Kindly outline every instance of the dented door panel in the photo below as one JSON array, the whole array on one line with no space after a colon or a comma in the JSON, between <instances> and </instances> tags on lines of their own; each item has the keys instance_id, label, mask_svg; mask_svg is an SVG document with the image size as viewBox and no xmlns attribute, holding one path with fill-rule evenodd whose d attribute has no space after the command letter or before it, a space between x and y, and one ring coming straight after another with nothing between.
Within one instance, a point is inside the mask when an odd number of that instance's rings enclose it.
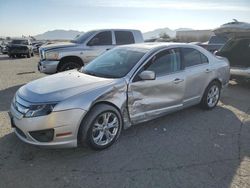
<instances>
[{"instance_id":1,"label":"dented door panel","mask_svg":"<svg viewBox=\"0 0 250 188\"><path fill-rule=\"evenodd\" d=\"M171 112L177 110L181 108L183 104L183 98L185 90L185 75L181 72L173 74L159 77L155 80L139 81L132 83L128 86L128 107L130 115L131 121L134 123L145 121L155 118L165 113Z\"/></svg>"}]
</instances>

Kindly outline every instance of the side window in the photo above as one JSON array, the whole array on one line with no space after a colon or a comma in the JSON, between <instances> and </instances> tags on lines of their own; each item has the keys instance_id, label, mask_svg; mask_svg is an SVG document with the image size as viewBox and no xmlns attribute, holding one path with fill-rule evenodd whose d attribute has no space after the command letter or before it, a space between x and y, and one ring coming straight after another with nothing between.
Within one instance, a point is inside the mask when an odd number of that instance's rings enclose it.
<instances>
[{"instance_id":1,"label":"side window","mask_svg":"<svg viewBox=\"0 0 250 188\"><path fill-rule=\"evenodd\" d=\"M149 64L144 68L147 70L153 71L156 73L156 77L168 74L181 70L181 67L180 54L178 50L175 50L171 49L173 50L168 50L161 52L156 55L151 59Z\"/></svg>"},{"instance_id":2,"label":"side window","mask_svg":"<svg viewBox=\"0 0 250 188\"><path fill-rule=\"evenodd\" d=\"M209 63L209 60L208 59L204 54L200 53L201 57L202 64L203 63Z\"/></svg>"},{"instance_id":3,"label":"side window","mask_svg":"<svg viewBox=\"0 0 250 188\"><path fill-rule=\"evenodd\" d=\"M183 59L185 66L185 67L189 67L205 63L208 63L209 62L207 57L203 54L197 50L192 48L182 48Z\"/></svg>"},{"instance_id":4,"label":"side window","mask_svg":"<svg viewBox=\"0 0 250 188\"><path fill-rule=\"evenodd\" d=\"M112 36L111 31L103 31L105 32L101 32L96 35L89 41L87 45L90 46L97 46L108 45L112 45Z\"/></svg>"},{"instance_id":5,"label":"side window","mask_svg":"<svg viewBox=\"0 0 250 188\"><path fill-rule=\"evenodd\" d=\"M116 44L118 45L129 44L135 43L134 37L132 32L128 31L115 31Z\"/></svg>"}]
</instances>

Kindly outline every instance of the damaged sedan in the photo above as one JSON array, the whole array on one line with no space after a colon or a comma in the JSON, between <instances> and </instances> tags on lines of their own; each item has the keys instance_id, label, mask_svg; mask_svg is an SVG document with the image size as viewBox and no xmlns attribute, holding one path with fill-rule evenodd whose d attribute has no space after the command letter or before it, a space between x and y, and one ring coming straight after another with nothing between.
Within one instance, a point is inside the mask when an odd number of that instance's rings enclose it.
<instances>
[{"instance_id":1,"label":"damaged sedan","mask_svg":"<svg viewBox=\"0 0 250 188\"><path fill-rule=\"evenodd\" d=\"M122 130L139 123L150 120L187 107L199 104L204 109L213 109L217 104L220 98L221 89L228 85L229 77L229 65L227 59L215 56L201 47L189 44L167 43L148 43L144 44L136 44L117 47L103 54L79 70L72 70L45 77L31 82L21 87L14 96L11 106L10 114L12 125L17 136L24 142L39 146L65 147L88 146L94 149L104 149L110 146L118 139Z\"/></svg>"}]
</instances>

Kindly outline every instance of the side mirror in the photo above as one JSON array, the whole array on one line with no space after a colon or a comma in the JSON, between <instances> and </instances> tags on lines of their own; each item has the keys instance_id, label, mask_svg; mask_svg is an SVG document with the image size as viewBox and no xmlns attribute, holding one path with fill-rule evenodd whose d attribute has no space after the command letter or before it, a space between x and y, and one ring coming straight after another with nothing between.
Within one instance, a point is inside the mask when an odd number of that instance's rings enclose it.
<instances>
[{"instance_id":1,"label":"side mirror","mask_svg":"<svg viewBox=\"0 0 250 188\"><path fill-rule=\"evenodd\" d=\"M155 80L156 76L154 71L144 71L140 73L139 76L142 80Z\"/></svg>"}]
</instances>

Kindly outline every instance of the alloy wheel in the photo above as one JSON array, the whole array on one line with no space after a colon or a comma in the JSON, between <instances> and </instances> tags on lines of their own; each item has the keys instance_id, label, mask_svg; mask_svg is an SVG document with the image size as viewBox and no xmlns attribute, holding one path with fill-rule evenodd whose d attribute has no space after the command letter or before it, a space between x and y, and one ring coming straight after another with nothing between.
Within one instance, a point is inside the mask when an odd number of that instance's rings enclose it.
<instances>
[{"instance_id":1,"label":"alloy wheel","mask_svg":"<svg viewBox=\"0 0 250 188\"><path fill-rule=\"evenodd\" d=\"M116 114L112 112L105 112L101 114L96 118L92 131L92 138L95 144L101 146L107 145L108 144L113 141L113 140L116 136L117 135L120 124L118 118Z\"/></svg>"},{"instance_id":2,"label":"alloy wheel","mask_svg":"<svg viewBox=\"0 0 250 188\"><path fill-rule=\"evenodd\" d=\"M209 107L214 107L217 103L219 99L220 91L219 87L217 85L213 85L209 90L208 92L207 99L207 103Z\"/></svg>"}]
</instances>

